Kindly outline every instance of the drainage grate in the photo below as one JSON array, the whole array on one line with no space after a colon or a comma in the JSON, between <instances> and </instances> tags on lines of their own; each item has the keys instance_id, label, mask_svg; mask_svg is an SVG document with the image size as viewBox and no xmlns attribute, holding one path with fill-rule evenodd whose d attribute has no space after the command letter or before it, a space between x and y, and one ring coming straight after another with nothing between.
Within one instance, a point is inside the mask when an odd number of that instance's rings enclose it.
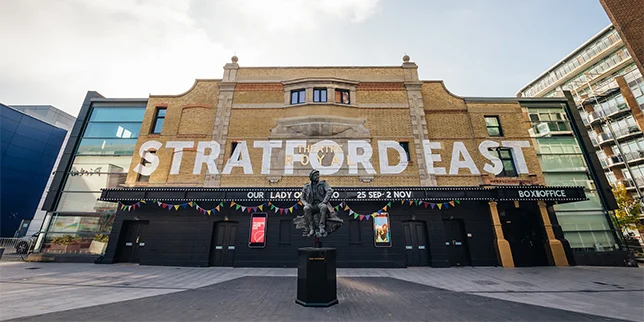
<instances>
[{"instance_id":1,"label":"drainage grate","mask_svg":"<svg viewBox=\"0 0 644 322\"><path fill-rule=\"evenodd\" d=\"M507 283L512 284L518 286L531 287L535 287L537 286L533 284L528 282L522 281L506 281Z\"/></svg>"},{"instance_id":2,"label":"drainage grate","mask_svg":"<svg viewBox=\"0 0 644 322\"><path fill-rule=\"evenodd\" d=\"M499 283L493 281L487 280L474 280L476 281L471 281L473 282L480 285L498 285Z\"/></svg>"}]
</instances>

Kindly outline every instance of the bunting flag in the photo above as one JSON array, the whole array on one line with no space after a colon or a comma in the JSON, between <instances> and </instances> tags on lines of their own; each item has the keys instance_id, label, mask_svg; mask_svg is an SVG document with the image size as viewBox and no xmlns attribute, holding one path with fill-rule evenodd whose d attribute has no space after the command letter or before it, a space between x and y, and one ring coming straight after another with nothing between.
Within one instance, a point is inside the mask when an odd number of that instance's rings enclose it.
<instances>
[{"instance_id":1,"label":"bunting flag","mask_svg":"<svg viewBox=\"0 0 644 322\"><path fill-rule=\"evenodd\" d=\"M264 207L267 206L275 213L284 214L292 214L303 205L301 200L291 206L282 208L276 206L269 201L256 206L243 206L231 200L228 207L239 210L243 213L251 213L259 211L264 211ZM198 211L209 216L213 213L219 213L225 205L223 201L211 209L206 209L200 206L194 201L178 204L170 204L155 200L151 201L163 209L173 210L177 211L181 208L193 207ZM431 202L419 200L401 200L401 204L408 203L410 207L414 205L418 206L422 205L425 208L431 207L432 210L438 207L439 210L448 209L461 204L461 200L456 199L442 202ZM362 220L366 218L368 220L376 213L380 214L391 209L392 202L390 201L382 208L368 214L361 214L351 209L347 203L343 201L338 204L333 208L337 211L343 210L356 219ZM142 207L142 204L148 204L144 199L130 205L126 205L119 201L118 209L122 211L132 211Z\"/></svg>"}]
</instances>

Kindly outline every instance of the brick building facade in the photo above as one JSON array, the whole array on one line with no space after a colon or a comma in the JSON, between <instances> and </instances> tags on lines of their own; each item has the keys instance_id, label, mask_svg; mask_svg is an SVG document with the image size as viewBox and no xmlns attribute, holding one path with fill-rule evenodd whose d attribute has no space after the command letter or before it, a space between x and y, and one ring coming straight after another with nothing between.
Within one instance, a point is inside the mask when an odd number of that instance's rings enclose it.
<instances>
[{"instance_id":1,"label":"brick building facade","mask_svg":"<svg viewBox=\"0 0 644 322\"><path fill-rule=\"evenodd\" d=\"M605 10L615 28L621 37L632 56L641 73L644 73L644 5L641 0L599 0Z\"/></svg>"},{"instance_id":2,"label":"brick building facade","mask_svg":"<svg viewBox=\"0 0 644 322\"><path fill-rule=\"evenodd\" d=\"M552 206L586 200L582 186L545 186L524 102L565 105L565 99L463 98L450 93L441 81L423 81L418 79L417 67L406 55L401 66L369 67L240 67L235 56L225 67L223 79L195 81L193 87L181 95L150 95L141 111L136 141L132 141L129 171L120 172L115 183L102 189L99 200L116 210L102 262L109 263L122 261L156 265L229 266L295 266L297 247L310 246L311 241L293 228L292 219L301 213L298 194L314 167L335 190L331 203L345 225L324 240L325 246L338 248L338 265L348 267L379 267L484 265L521 266L574 264L575 257L559 226ZM91 92L86 100L88 116L94 104L116 104L118 100L95 98ZM390 228L385 239L375 237L378 223Z\"/></svg>"}]
</instances>

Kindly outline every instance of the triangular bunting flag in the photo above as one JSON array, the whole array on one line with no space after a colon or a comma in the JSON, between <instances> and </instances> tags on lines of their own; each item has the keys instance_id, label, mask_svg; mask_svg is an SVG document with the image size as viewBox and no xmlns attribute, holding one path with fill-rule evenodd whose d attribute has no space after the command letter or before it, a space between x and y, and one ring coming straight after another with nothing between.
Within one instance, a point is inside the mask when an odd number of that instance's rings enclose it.
<instances>
[{"instance_id":1,"label":"triangular bunting flag","mask_svg":"<svg viewBox=\"0 0 644 322\"><path fill-rule=\"evenodd\" d=\"M160 206L162 205L162 203L157 201L157 205Z\"/></svg>"},{"instance_id":2,"label":"triangular bunting flag","mask_svg":"<svg viewBox=\"0 0 644 322\"><path fill-rule=\"evenodd\" d=\"M416 200L414 201L415 205L418 205L420 203L418 202L420 201Z\"/></svg>"},{"instance_id":3,"label":"triangular bunting flag","mask_svg":"<svg viewBox=\"0 0 644 322\"><path fill-rule=\"evenodd\" d=\"M132 208L132 206L129 206L128 209L129 212Z\"/></svg>"},{"instance_id":4,"label":"triangular bunting flag","mask_svg":"<svg viewBox=\"0 0 644 322\"><path fill-rule=\"evenodd\" d=\"M247 207L247 212L250 213L254 210L253 209L249 207L248 209Z\"/></svg>"},{"instance_id":5,"label":"triangular bunting flag","mask_svg":"<svg viewBox=\"0 0 644 322\"><path fill-rule=\"evenodd\" d=\"M231 208L237 204L233 201L232 202L231 200L230 205Z\"/></svg>"},{"instance_id":6,"label":"triangular bunting flag","mask_svg":"<svg viewBox=\"0 0 644 322\"><path fill-rule=\"evenodd\" d=\"M278 208L276 207L273 209L276 214L278 212Z\"/></svg>"},{"instance_id":7,"label":"triangular bunting flag","mask_svg":"<svg viewBox=\"0 0 644 322\"><path fill-rule=\"evenodd\" d=\"M410 206L415 202L411 200L410 199L409 204Z\"/></svg>"},{"instance_id":8,"label":"triangular bunting flag","mask_svg":"<svg viewBox=\"0 0 644 322\"><path fill-rule=\"evenodd\" d=\"M175 210L179 210L177 209L181 206L177 205L174 205Z\"/></svg>"},{"instance_id":9,"label":"triangular bunting flag","mask_svg":"<svg viewBox=\"0 0 644 322\"><path fill-rule=\"evenodd\" d=\"M131 206L134 211L136 208L136 204L134 204Z\"/></svg>"},{"instance_id":10,"label":"triangular bunting flag","mask_svg":"<svg viewBox=\"0 0 644 322\"><path fill-rule=\"evenodd\" d=\"M439 206L438 207L440 210L442 208L442 204L439 203L435 205Z\"/></svg>"},{"instance_id":11,"label":"triangular bunting flag","mask_svg":"<svg viewBox=\"0 0 644 322\"><path fill-rule=\"evenodd\" d=\"M424 208L427 208L429 204L428 202L423 202L424 206Z\"/></svg>"},{"instance_id":12,"label":"triangular bunting flag","mask_svg":"<svg viewBox=\"0 0 644 322\"><path fill-rule=\"evenodd\" d=\"M456 200L454 201L458 204L460 204L460 200Z\"/></svg>"},{"instance_id":13,"label":"triangular bunting flag","mask_svg":"<svg viewBox=\"0 0 644 322\"><path fill-rule=\"evenodd\" d=\"M336 206L333 208L337 211L339 211L339 205L337 206Z\"/></svg>"},{"instance_id":14,"label":"triangular bunting flag","mask_svg":"<svg viewBox=\"0 0 644 322\"><path fill-rule=\"evenodd\" d=\"M289 210L291 214L293 211L293 207L290 207Z\"/></svg>"},{"instance_id":15,"label":"triangular bunting flag","mask_svg":"<svg viewBox=\"0 0 644 322\"><path fill-rule=\"evenodd\" d=\"M359 216L361 221L362 220L364 219L364 215L361 215Z\"/></svg>"},{"instance_id":16,"label":"triangular bunting flag","mask_svg":"<svg viewBox=\"0 0 644 322\"><path fill-rule=\"evenodd\" d=\"M369 220L371 215L366 215L367 220Z\"/></svg>"},{"instance_id":17,"label":"triangular bunting flag","mask_svg":"<svg viewBox=\"0 0 644 322\"><path fill-rule=\"evenodd\" d=\"M270 206L273 204L269 201L268 204Z\"/></svg>"},{"instance_id":18,"label":"triangular bunting flag","mask_svg":"<svg viewBox=\"0 0 644 322\"><path fill-rule=\"evenodd\" d=\"M295 209L298 209L298 204L296 204L292 207Z\"/></svg>"},{"instance_id":19,"label":"triangular bunting flag","mask_svg":"<svg viewBox=\"0 0 644 322\"><path fill-rule=\"evenodd\" d=\"M387 211L388 207L387 205L382 208L383 211Z\"/></svg>"},{"instance_id":20,"label":"triangular bunting flag","mask_svg":"<svg viewBox=\"0 0 644 322\"><path fill-rule=\"evenodd\" d=\"M437 204L431 203L430 202L431 209L435 209L434 208L436 205Z\"/></svg>"},{"instance_id":21,"label":"triangular bunting flag","mask_svg":"<svg viewBox=\"0 0 644 322\"><path fill-rule=\"evenodd\" d=\"M356 219L358 218L359 214L356 213L352 215L354 216L354 219Z\"/></svg>"},{"instance_id":22,"label":"triangular bunting flag","mask_svg":"<svg viewBox=\"0 0 644 322\"><path fill-rule=\"evenodd\" d=\"M180 206L184 209L186 209L188 205L189 204L183 204Z\"/></svg>"},{"instance_id":23,"label":"triangular bunting flag","mask_svg":"<svg viewBox=\"0 0 644 322\"><path fill-rule=\"evenodd\" d=\"M252 210L253 212L257 212L258 207L253 207Z\"/></svg>"},{"instance_id":24,"label":"triangular bunting flag","mask_svg":"<svg viewBox=\"0 0 644 322\"><path fill-rule=\"evenodd\" d=\"M139 201L143 203L146 204L146 201L144 200Z\"/></svg>"},{"instance_id":25,"label":"triangular bunting flag","mask_svg":"<svg viewBox=\"0 0 644 322\"><path fill-rule=\"evenodd\" d=\"M391 202L388 202L387 207L391 207Z\"/></svg>"},{"instance_id":26,"label":"triangular bunting flag","mask_svg":"<svg viewBox=\"0 0 644 322\"><path fill-rule=\"evenodd\" d=\"M246 211L246 208L248 207L242 206L241 205L242 212Z\"/></svg>"},{"instance_id":27,"label":"triangular bunting flag","mask_svg":"<svg viewBox=\"0 0 644 322\"><path fill-rule=\"evenodd\" d=\"M350 210L349 213L351 215L353 215L355 212L352 210Z\"/></svg>"},{"instance_id":28,"label":"triangular bunting flag","mask_svg":"<svg viewBox=\"0 0 644 322\"><path fill-rule=\"evenodd\" d=\"M455 206L454 201L450 201L449 203L451 206Z\"/></svg>"},{"instance_id":29,"label":"triangular bunting flag","mask_svg":"<svg viewBox=\"0 0 644 322\"><path fill-rule=\"evenodd\" d=\"M298 204L301 205L302 205L301 201L298 201Z\"/></svg>"},{"instance_id":30,"label":"triangular bunting flag","mask_svg":"<svg viewBox=\"0 0 644 322\"><path fill-rule=\"evenodd\" d=\"M263 211L263 205L261 205L257 207L260 209L258 210Z\"/></svg>"},{"instance_id":31,"label":"triangular bunting flag","mask_svg":"<svg viewBox=\"0 0 644 322\"><path fill-rule=\"evenodd\" d=\"M280 215L281 214L283 214L283 210L281 207L279 210Z\"/></svg>"},{"instance_id":32,"label":"triangular bunting flag","mask_svg":"<svg viewBox=\"0 0 644 322\"><path fill-rule=\"evenodd\" d=\"M348 205L345 204L344 211L345 209L345 211L350 209Z\"/></svg>"},{"instance_id":33,"label":"triangular bunting flag","mask_svg":"<svg viewBox=\"0 0 644 322\"><path fill-rule=\"evenodd\" d=\"M211 211L213 210L208 210L206 211L209 216L211 215Z\"/></svg>"},{"instance_id":34,"label":"triangular bunting flag","mask_svg":"<svg viewBox=\"0 0 644 322\"><path fill-rule=\"evenodd\" d=\"M168 204L163 203L162 202L161 207L165 209L167 205Z\"/></svg>"},{"instance_id":35,"label":"triangular bunting flag","mask_svg":"<svg viewBox=\"0 0 644 322\"><path fill-rule=\"evenodd\" d=\"M401 200L401 204L404 204L406 202L403 200Z\"/></svg>"},{"instance_id":36,"label":"triangular bunting flag","mask_svg":"<svg viewBox=\"0 0 644 322\"><path fill-rule=\"evenodd\" d=\"M236 211L237 210L239 210L241 206L237 204L235 206Z\"/></svg>"},{"instance_id":37,"label":"triangular bunting flag","mask_svg":"<svg viewBox=\"0 0 644 322\"><path fill-rule=\"evenodd\" d=\"M381 214L383 210L381 209L376 212L379 214Z\"/></svg>"},{"instance_id":38,"label":"triangular bunting flag","mask_svg":"<svg viewBox=\"0 0 644 322\"><path fill-rule=\"evenodd\" d=\"M218 211L220 211L220 206L219 205L214 208Z\"/></svg>"},{"instance_id":39,"label":"triangular bunting flag","mask_svg":"<svg viewBox=\"0 0 644 322\"><path fill-rule=\"evenodd\" d=\"M447 210L449 207L447 202L443 203L443 204Z\"/></svg>"},{"instance_id":40,"label":"triangular bunting flag","mask_svg":"<svg viewBox=\"0 0 644 322\"><path fill-rule=\"evenodd\" d=\"M221 203L218 205L223 207L224 206L224 202L219 202Z\"/></svg>"},{"instance_id":41,"label":"triangular bunting flag","mask_svg":"<svg viewBox=\"0 0 644 322\"><path fill-rule=\"evenodd\" d=\"M192 207L193 207L193 202L189 202L188 205Z\"/></svg>"}]
</instances>

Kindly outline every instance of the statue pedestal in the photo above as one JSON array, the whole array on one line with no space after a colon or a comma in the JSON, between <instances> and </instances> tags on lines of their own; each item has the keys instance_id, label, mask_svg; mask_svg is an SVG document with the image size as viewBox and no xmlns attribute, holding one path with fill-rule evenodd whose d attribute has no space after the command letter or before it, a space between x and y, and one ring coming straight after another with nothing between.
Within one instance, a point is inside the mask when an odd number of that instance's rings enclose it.
<instances>
[{"instance_id":1,"label":"statue pedestal","mask_svg":"<svg viewBox=\"0 0 644 322\"><path fill-rule=\"evenodd\" d=\"M309 248L300 248L298 252L299 261L298 266L297 291L297 296L296 303L309 307L328 307L338 303L337 296L336 271L336 248Z\"/></svg>"}]
</instances>

